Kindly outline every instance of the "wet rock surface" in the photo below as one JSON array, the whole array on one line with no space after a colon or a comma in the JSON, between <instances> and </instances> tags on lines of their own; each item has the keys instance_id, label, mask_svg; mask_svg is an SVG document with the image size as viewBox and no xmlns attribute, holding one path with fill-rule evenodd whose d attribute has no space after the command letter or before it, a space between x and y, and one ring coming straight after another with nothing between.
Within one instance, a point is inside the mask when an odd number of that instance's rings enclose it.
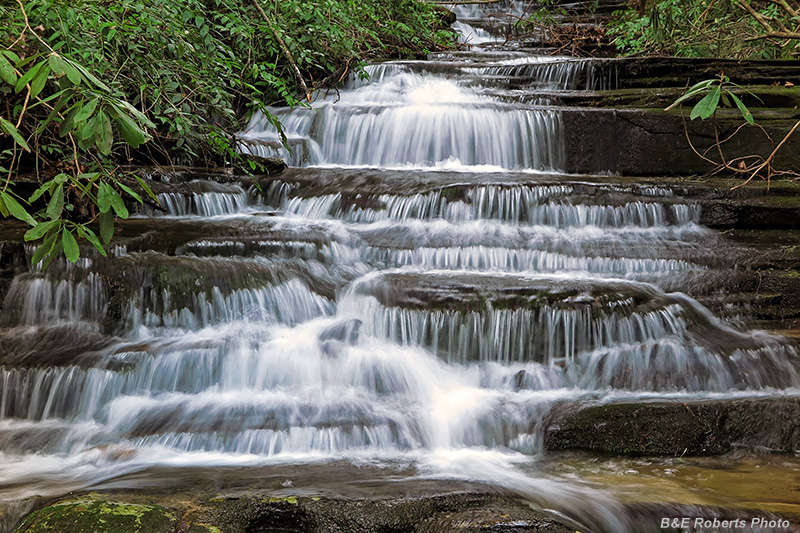
<instances>
[{"instance_id":1,"label":"wet rock surface","mask_svg":"<svg viewBox=\"0 0 800 533\"><path fill-rule=\"evenodd\" d=\"M623 403L583 407L552 421L545 440L545 448L552 450L583 449L622 455L721 455L734 449L763 450L774 452L795 452L800 446L800 401L796 398L780 399L748 399L728 401L681 401L641 403Z\"/></svg>"},{"instance_id":2,"label":"wet rock surface","mask_svg":"<svg viewBox=\"0 0 800 533\"><path fill-rule=\"evenodd\" d=\"M387 470L365 466L358 469L341 462L317 466L286 466L255 468L184 469L178 473L168 469L151 469L109 480L86 492L53 502L40 502L37 509L22 521L16 532L72 532L71 524L87 524L91 527L105 519L113 526L120 515L127 521L120 532L204 532L243 533L255 532L346 533L359 530L368 533L404 532L447 533L454 531L496 533L525 532L566 532L575 531L554 518L532 510L510 492L475 483L451 481L403 480L412 471L388 468L397 478L385 478ZM138 524L153 525L138 529ZM83 532L91 529L74 529Z\"/></svg>"}]
</instances>

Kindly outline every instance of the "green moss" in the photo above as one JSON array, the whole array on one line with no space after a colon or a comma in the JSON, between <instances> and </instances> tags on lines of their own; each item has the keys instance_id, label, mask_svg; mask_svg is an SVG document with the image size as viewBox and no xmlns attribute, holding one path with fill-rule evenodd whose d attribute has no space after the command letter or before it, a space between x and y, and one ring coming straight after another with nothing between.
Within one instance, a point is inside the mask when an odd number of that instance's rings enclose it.
<instances>
[{"instance_id":1,"label":"green moss","mask_svg":"<svg viewBox=\"0 0 800 533\"><path fill-rule=\"evenodd\" d=\"M290 496L292 497L274 498L269 498L264 500L265 502L274 503L287 503L293 505L298 505L298 500L296 496Z\"/></svg>"},{"instance_id":2,"label":"green moss","mask_svg":"<svg viewBox=\"0 0 800 533\"><path fill-rule=\"evenodd\" d=\"M101 500L83 499L62 501L34 512L27 516L15 531L21 533L155 533L171 531L175 516L162 507Z\"/></svg>"}]
</instances>

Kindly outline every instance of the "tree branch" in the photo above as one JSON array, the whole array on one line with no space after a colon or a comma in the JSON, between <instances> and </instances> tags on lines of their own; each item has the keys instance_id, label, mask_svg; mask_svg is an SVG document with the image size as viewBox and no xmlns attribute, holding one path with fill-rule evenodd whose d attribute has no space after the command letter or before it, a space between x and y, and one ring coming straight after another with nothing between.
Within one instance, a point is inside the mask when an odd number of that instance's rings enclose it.
<instances>
[{"instance_id":1,"label":"tree branch","mask_svg":"<svg viewBox=\"0 0 800 533\"><path fill-rule=\"evenodd\" d=\"M747 12L769 32L774 32L774 29L770 26L766 20L763 15L754 10L745 0L737 0L737 5Z\"/></svg>"},{"instance_id":2,"label":"tree branch","mask_svg":"<svg viewBox=\"0 0 800 533\"><path fill-rule=\"evenodd\" d=\"M284 41L280 36L272 20L265 12L262 8L258 0L252 0L252 2L266 22L276 39L284 55L290 64L301 87L308 101L311 101L311 93L301 73L297 64L292 56L290 51Z\"/></svg>"}]
</instances>

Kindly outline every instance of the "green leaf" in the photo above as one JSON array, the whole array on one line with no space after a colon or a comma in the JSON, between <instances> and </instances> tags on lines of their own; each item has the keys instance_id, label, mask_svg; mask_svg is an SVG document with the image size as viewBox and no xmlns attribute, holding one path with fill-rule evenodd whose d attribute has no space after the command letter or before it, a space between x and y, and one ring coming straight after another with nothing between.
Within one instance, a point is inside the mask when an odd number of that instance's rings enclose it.
<instances>
[{"instance_id":1,"label":"green leaf","mask_svg":"<svg viewBox=\"0 0 800 533\"><path fill-rule=\"evenodd\" d=\"M16 143L22 147L25 150L29 152L31 151L26 142L14 124L5 119L0 118L0 128L4 132L12 137Z\"/></svg>"},{"instance_id":2,"label":"green leaf","mask_svg":"<svg viewBox=\"0 0 800 533\"><path fill-rule=\"evenodd\" d=\"M109 186L109 190L112 192L111 201L112 206L117 216L124 219L128 218L129 213L124 203L124 201L117 191Z\"/></svg>"},{"instance_id":3,"label":"green leaf","mask_svg":"<svg viewBox=\"0 0 800 533\"><path fill-rule=\"evenodd\" d=\"M54 261L57 258L62 247L62 240L56 239L53 245L52 249L47 257L43 263L42 268L47 269ZM58 235L58 232L53 235Z\"/></svg>"},{"instance_id":4,"label":"green leaf","mask_svg":"<svg viewBox=\"0 0 800 533\"><path fill-rule=\"evenodd\" d=\"M109 211L103 212L99 216L99 225L100 235L102 240L104 244L108 244L113 236L114 232L114 219L113 215L110 210Z\"/></svg>"},{"instance_id":5,"label":"green leaf","mask_svg":"<svg viewBox=\"0 0 800 533\"><path fill-rule=\"evenodd\" d=\"M65 74L65 64L59 55L54 53L49 56L48 60L51 71L57 76L61 76Z\"/></svg>"},{"instance_id":6,"label":"green leaf","mask_svg":"<svg viewBox=\"0 0 800 533\"><path fill-rule=\"evenodd\" d=\"M20 57L15 53L9 50L2 50L4 51L0 51L0 55L5 55L8 59L14 63L19 63L20 61Z\"/></svg>"},{"instance_id":7,"label":"green leaf","mask_svg":"<svg viewBox=\"0 0 800 533\"><path fill-rule=\"evenodd\" d=\"M36 265L41 262L43 258L49 254L52 250L56 241L56 239L59 234L58 232L53 232L50 236L46 238L42 244L36 250L33 255L31 262L32 265Z\"/></svg>"},{"instance_id":8,"label":"green leaf","mask_svg":"<svg viewBox=\"0 0 800 533\"><path fill-rule=\"evenodd\" d=\"M79 71L82 76L88 81L94 84L99 88L107 92L111 92L111 89L80 64L64 58L65 64L69 64Z\"/></svg>"},{"instance_id":9,"label":"green leaf","mask_svg":"<svg viewBox=\"0 0 800 533\"><path fill-rule=\"evenodd\" d=\"M669 106L664 111L668 111L672 109L684 101L695 96L704 91L708 89L711 85L717 81L716 79L710 79L708 80L704 80L696 84L687 90L682 96L677 99Z\"/></svg>"},{"instance_id":10,"label":"green leaf","mask_svg":"<svg viewBox=\"0 0 800 533\"><path fill-rule=\"evenodd\" d=\"M56 189L53 192L50 200L46 209L46 214L51 220L55 220L61 217L64 204L64 190L62 185L57 185Z\"/></svg>"},{"instance_id":11,"label":"green leaf","mask_svg":"<svg viewBox=\"0 0 800 533\"><path fill-rule=\"evenodd\" d=\"M99 184L99 189L97 197L97 202L101 213L108 213L111 208L111 198L113 190L107 183L103 182Z\"/></svg>"},{"instance_id":12,"label":"green leaf","mask_svg":"<svg viewBox=\"0 0 800 533\"><path fill-rule=\"evenodd\" d=\"M70 133L74 127L74 118L79 110L78 104L73 106L68 110L66 115L59 127L59 136L64 137Z\"/></svg>"},{"instance_id":13,"label":"green leaf","mask_svg":"<svg viewBox=\"0 0 800 533\"><path fill-rule=\"evenodd\" d=\"M131 104L124 100L120 100L117 102L118 106L117 109L124 108L128 110L133 116L137 120L146 126L151 128L156 127L142 112L137 109Z\"/></svg>"},{"instance_id":14,"label":"green leaf","mask_svg":"<svg viewBox=\"0 0 800 533\"><path fill-rule=\"evenodd\" d=\"M80 123L84 121L91 116L97 106L99 102L99 98L94 98L81 108L74 117L73 120L74 123Z\"/></svg>"},{"instance_id":15,"label":"green leaf","mask_svg":"<svg viewBox=\"0 0 800 533\"><path fill-rule=\"evenodd\" d=\"M110 155L113 141L113 132L110 120L107 114L102 110L97 114L96 133L96 144L100 152L105 155Z\"/></svg>"},{"instance_id":16,"label":"green leaf","mask_svg":"<svg viewBox=\"0 0 800 533\"><path fill-rule=\"evenodd\" d=\"M30 241L37 240L47 234L47 232L61 224L61 220L51 220L46 222L41 223L27 231L24 236L24 241Z\"/></svg>"},{"instance_id":17,"label":"green leaf","mask_svg":"<svg viewBox=\"0 0 800 533\"><path fill-rule=\"evenodd\" d=\"M68 261L74 263L79 259L80 252L78 244L73 234L65 227L62 231L62 243L65 255Z\"/></svg>"},{"instance_id":18,"label":"green leaf","mask_svg":"<svg viewBox=\"0 0 800 533\"><path fill-rule=\"evenodd\" d=\"M34 66L25 73L17 82L15 88L15 93L19 93L40 71L45 65L47 61L41 61Z\"/></svg>"},{"instance_id":19,"label":"green leaf","mask_svg":"<svg viewBox=\"0 0 800 533\"><path fill-rule=\"evenodd\" d=\"M0 195L10 215L18 219L27 223L32 226L36 226L37 223L25 209L7 192L3 191Z\"/></svg>"},{"instance_id":20,"label":"green leaf","mask_svg":"<svg viewBox=\"0 0 800 533\"><path fill-rule=\"evenodd\" d=\"M119 187L133 198L140 203L143 203L142 197L130 188L120 182L118 182Z\"/></svg>"},{"instance_id":21,"label":"green leaf","mask_svg":"<svg viewBox=\"0 0 800 533\"><path fill-rule=\"evenodd\" d=\"M734 94L729 92L730 95L737 107L741 112L744 119L750 124L754 124L754 118L749 110L738 96Z\"/></svg>"},{"instance_id":22,"label":"green leaf","mask_svg":"<svg viewBox=\"0 0 800 533\"><path fill-rule=\"evenodd\" d=\"M44 87L48 78L49 74L49 65L46 65L42 68L41 68L31 83L31 91L30 98L34 98L40 94Z\"/></svg>"},{"instance_id":23,"label":"green leaf","mask_svg":"<svg viewBox=\"0 0 800 533\"><path fill-rule=\"evenodd\" d=\"M135 176L135 178L139 184L149 197L160 206L160 202L146 182L139 176Z\"/></svg>"},{"instance_id":24,"label":"green leaf","mask_svg":"<svg viewBox=\"0 0 800 533\"><path fill-rule=\"evenodd\" d=\"M147 134L139 128L137 124L126 114L122 111L118 110L117 126L123 139L133 148L137 148L146 141L149 140Z\"/></svg>"},{"instance_id":25,"label":"green leaf","mask_svg":"<svg viewBox=\"0 0 800 533\"><path fill-rule=\"evenodd\" d=\"M703 121L713 115L717 108L720 99L721 91L721 87L718 86L697 103L690 113L690 119L693 120L699 116Z\"/></svg>"},{"instance_id":26,"label":"green leaf","mask_svg":"<svg viewBox=\"0 0 800 533\"><path fill-rule=\"evenodd\" d=\"M11 86L15 86L17 82L18 78L14 68L8 60L3 54L0 54L0 79L1 79Z\"/></svg>"},{"instance_id":27,"label":"green leaf","mask_svg":"<svg viewBox=\"0 0 800 533\"><path fill-rule=\"evenodd\" d=\"M29 203L33 202L42 196L46 192L50 191L58 184L53 180L49 180L40 186L31 196L28 200Z\"/></svg>"},{"instance_id":28,"label":"green leaf","mask_svg":"<svg viewBox=\"0 0 800 533\"><path fill-rule=\"evenodd\" d=\"M76 86L81 84L82 78L79 72L72 64L67 61L63 61L63 68L66 75L70 82Z\"/></svg>"},{"instance_id":29,"label":"green leaf","mask_svg":"<svg viewBox=\"0 0 800 533\"><path fill-rule=\"evenodd\" d=\"M4 217L8 217L10 214L8 210L2 197L0 197L0 212Z\"/></svg>"},{"instance_id":30,"label":"green leaf","mask_svg":"<svg viewBox=\"0 0 800 533\"><path fill-rule=\"evenodd\" d=\"M107 254L105 250L97 236L92 230L84 226L80 225L77 228L79 235L83 237L95 247L102 256L107 257Z\"/></svg>"}]
</instances>

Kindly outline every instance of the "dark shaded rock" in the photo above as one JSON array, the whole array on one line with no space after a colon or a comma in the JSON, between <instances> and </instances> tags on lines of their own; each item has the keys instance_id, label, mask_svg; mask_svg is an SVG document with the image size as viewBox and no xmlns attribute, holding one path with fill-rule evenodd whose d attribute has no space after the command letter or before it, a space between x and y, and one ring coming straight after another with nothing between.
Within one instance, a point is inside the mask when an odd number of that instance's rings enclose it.
<instances>
[{"instance_id":1,"label":"dark shaded rock","mask_svg":"<svg viewBox=\"0 0 800 533\"><path fill-rule=\"evenodd\" d=\"M75 365L87 368L94 366L102 355L101 351L111 345L115 339L80 327L61 325L57 326L25 327L13 328L0 331L0 366L15 367L41 367Z\"/></svg>"},{"instance_id":2,"label":"dark shaded rock","mask_svg":"<svg viewBox=\"0 0 800 533\"><path fill-rule=\"evenodd\" d=\"M263 499L245 498L222 500L218 505L218 523L224 524L223 529L230 532L258 533L275 531L305 533L348 533L354 531L369 533L448 533L457 531L495 533L528 532L544 531L558 533L574 531L568 527L509 498L479 493L451 493L418 498L349 500L334 498L314 498L296 497Z\"/></svg>"},{"instance_id":3,"label":"dark shaded rock","mask_svg":"<svg viewBox=\"0 0 800 533\"><path fill-rule=\"evenodd\" d=\"M545 440L545 448L551 450L584 449L623 455L713 455L725 453L736 447L759 448L777 452L791 452L800 448L800 399L796 398L778 399L755 399L728 401L715 401L624 403L584 407L564 414L552 421Z\"/></svg>"},{"instance_id":4,"label":"dark shaded rock","mask_svg":"<svg viewBox=\"0 0 800 533\"><path fill-rule=\"evenodd\" d=\"M684 119L679 112L667 113L660 109L567 109L562 112L564 141L567 155L565 169L569 173L589 173L605 171L627 175L647 176L664 175L668 176L702 174L714 169L713 165L706 162L693 152L687 141L684 129ZM765 112L756 118L775 141L770 140L758 127L744 127L726 143L724 150L728 159L753 154L770 155L776 143L791 129L798 117L792 109L779 112ZM713 121L689 121L687 116L685 120L689 135L698 152L703 153L716 142ZM791 138L777 154L775 164L776 169L800 169L800 140ZM727 139L742 123L741 117L731 112L720 112L717 119L720 139Z\"/></svg>"}]
</instances>

